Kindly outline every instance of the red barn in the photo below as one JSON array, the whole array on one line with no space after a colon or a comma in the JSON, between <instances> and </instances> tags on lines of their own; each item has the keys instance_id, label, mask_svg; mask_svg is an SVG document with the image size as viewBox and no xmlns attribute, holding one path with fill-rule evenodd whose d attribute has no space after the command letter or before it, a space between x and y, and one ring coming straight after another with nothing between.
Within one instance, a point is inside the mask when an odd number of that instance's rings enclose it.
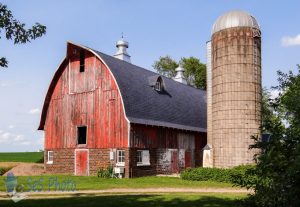
<instances>
[{"instance_id":1,"label":"red barn","mask_svg":"<svg viewBox=\"0 0 300 207\"><path fill-rule=\"evenodd\" d=\"M202 166L202 149L206 143L206 92L183 84L132 64L127 61L118 59L118 54L113 57L81 45L68 42L66 56L57 70L49 87L44 104L39 129L45 131L45 167L47 172L54 173L63 173L79 175L95 175L100 168L112 167L126 177L134 177L148 175L176 173L185 168L189 167ZM130 57L122 47L124 58Z\"/></svg>"}]
</instances>

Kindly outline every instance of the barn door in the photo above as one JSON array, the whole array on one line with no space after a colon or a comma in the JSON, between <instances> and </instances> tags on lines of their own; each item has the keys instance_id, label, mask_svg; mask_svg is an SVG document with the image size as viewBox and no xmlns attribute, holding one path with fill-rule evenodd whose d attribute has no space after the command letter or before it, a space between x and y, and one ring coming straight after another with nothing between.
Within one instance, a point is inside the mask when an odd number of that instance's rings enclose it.
<instances>
[{"instance_id":1,"label":"barn door","mask_svg":"<svg viewBox=\"0 0 300 207\"><path fill-rule=\"evenodd\" d=\"M171 154L171 173L177 173L179 172L178 167L178 153L177 151L173 151L172 149Z\"/></svg>"},{"instance_id":2,"label":"barn door","mask_svg":"<svg viewBox=\"0 0 300 207\"><path fill-rule=\"evenodd\" d=\"M185 168L190 168L191 166L191 152L189 151L185 151Z\"/></svg>"},{"instance_id":3,"label":"barn door","mask_svg":"<svg viewBox=\"0 0 300 207\"><path fill-rule=\"evenodd\" d=\"M75 175L86 176L90 175L89 174L88 155L88 149L76 149L75 152Z\"/></svg>"}]
</instances>

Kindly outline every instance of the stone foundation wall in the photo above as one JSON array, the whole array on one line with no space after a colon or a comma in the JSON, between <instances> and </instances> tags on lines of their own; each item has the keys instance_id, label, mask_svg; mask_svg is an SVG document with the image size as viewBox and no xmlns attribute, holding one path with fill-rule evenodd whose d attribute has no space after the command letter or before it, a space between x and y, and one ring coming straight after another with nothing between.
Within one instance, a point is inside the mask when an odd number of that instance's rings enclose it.
<instances>
[{"instance_id":1,"label":"stone foundation wall","mask_svg":"<svg viewBox=\"0 0 300 207\"><path fill-rule=\"evenodd\" d=\"M117 149L89 149L89 175L97 175L98 170L101 168L106 168L110 166L115 167L117 160L117 150L125 150L125 171L123 176L126 178L130 178L137 177L154 175L159 174L172 174L171 165L172 161L170 155L170 151L178 151L178 172L186 168L185 167L184 149L150 149L130 148L132 149L124 148ZM75 149L53 149L54 154L53 159L53 164L47 164L48 156L47 150L44 154L45 158L45 169L48 174L68 174L75 175ZM137 150L149 150L150 161L150 165L140 166L137 165ZM202 162L202 150L185 150L191 152L191 167L196 167L201 166ZM110 151L114 152L114 159L110 160Z\"/></svg>"}]
</instances>

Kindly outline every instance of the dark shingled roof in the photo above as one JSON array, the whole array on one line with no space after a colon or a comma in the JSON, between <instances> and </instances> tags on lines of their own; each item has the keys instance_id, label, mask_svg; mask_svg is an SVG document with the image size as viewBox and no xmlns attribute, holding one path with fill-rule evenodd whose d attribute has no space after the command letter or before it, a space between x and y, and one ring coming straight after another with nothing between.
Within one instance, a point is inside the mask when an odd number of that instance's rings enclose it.
<instances>
[{"instance_id":1,"label":"dark shingled roof","mask_svg":"<svg viewBox=\"0 0 300 207\"><path fill-rule=\"evenodd\" d=\"M194 88L177 82L169 78L162 76L164 90L163 92L159 92L153 89L153 81L159 77L157 73L150 71L127 62L91 49L94 52L99 55L109 68L113 74L119 87L123 99L125 111L127 117L131 123L143 124L168 127L196 131L206 132L207 124L207 114L206 91Z\"/></svg>"}]
</instances>

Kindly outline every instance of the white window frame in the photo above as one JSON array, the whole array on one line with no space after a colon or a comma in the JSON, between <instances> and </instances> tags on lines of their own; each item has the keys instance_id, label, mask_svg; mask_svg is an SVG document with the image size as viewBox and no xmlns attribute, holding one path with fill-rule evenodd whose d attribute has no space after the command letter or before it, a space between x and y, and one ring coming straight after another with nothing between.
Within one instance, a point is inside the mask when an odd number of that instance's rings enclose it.
<instances>
[{"instance_id":1,"label":"white window frame","mask_svg":"<svg viewBox=\"0 0 300 207\"><path fill-rule=\"evenodd\" d=\"M47 154L47 164L53 164L54 152L52 151L48 151ZM51 152L52 154L50 157ZM50 159L51 156L52 159Z\"/></svg>"},{"instance_id":2,"label":"white window frame","mask_svg":"<svg viewBox=\"0 0 300 207\"><path fill-rule=\"evenodd\" d=\"M116 165L119 166L125 166L125 150L117 150L117 156L116 157L117 161ZM123 163L122 160L120 163L119 158L122 157L123 157L124 161L123 159ZM119 152L120 154L120 152L124 154L120 156Z\"/></svg>"},{"instance_id":3,"label":"white window frame","mask_svg":"<svg viewBox=\"0 0 300 207\"><path fill-rule=\"evenodd\" d=\"M156 86L154 86L156 91L161 91L162 87L162 83L161 80L157 80L157 81L155 85Z\"/></svg>"},{"instance_id":4,"label":"white window frame","mask_svg":"<svg viewBox=\"0 0 300 207\"><path fill-rule=\"evenodd\" d=\"M137 161L137 166L150 166L150 155L149 150L137 150L137 155L138 157L140 152L141 154L141 156L142 162Z\"/></svg>"}]
</instances>

